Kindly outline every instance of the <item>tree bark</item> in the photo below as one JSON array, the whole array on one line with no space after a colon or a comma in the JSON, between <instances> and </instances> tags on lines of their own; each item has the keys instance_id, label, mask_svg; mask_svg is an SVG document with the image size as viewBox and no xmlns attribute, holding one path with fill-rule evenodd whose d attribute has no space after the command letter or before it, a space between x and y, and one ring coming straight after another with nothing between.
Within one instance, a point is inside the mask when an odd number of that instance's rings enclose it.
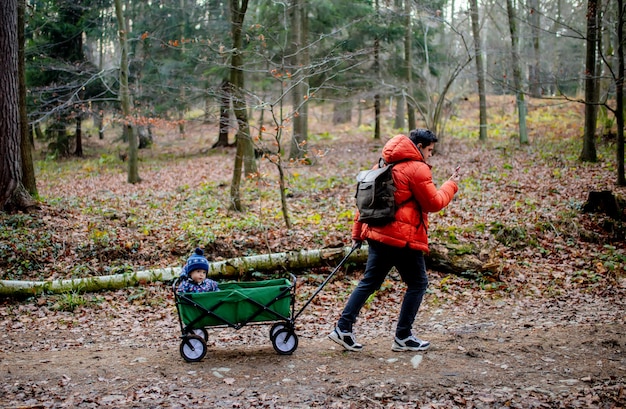
<instances>
[{"instance_id":1,"label":"tree bark","mask_svg":"<svg viewBox=\"0 0 626 409\"><path fill-rule=\"evenodd\" d=\"M242 54L243 44L243 38L242 34L243 24L248 5L248 0L231 0L231 32L233 44L233 51L231 59L230 81L234 112L237 120L238 130L236 135L237 141L237 154L241 156L243 163L245 176L257 173L257 167L254 158L254 148L252 143L247 111L247 105L244 92L245 86L243 67L243 58Z\"/></svg>"},{"instance_id":2,"label":"tree bark","mask_svg":"<svg viewBox=\"0 0 626 409\"><path fill-rule=\"evenodd\" d=\"M404 6L405 20L405 37L404 46L407 89L408 98L406 99L407 103L407 110L408 130L415 129L416 123L413 88L412 61L412 38L413 34L411 13L412 9L411 5L413 0L405 0Z\"/></svg>"},{"instance_id":3,"label":"tree bark","mask_svg":"<svg viewBox=\"0 0 626 409\"><path fill-rule=\"evenodd\" d=\"M128 138L129 150L128 158L129 158L128 176L127 181L132 184L140 182L140 178L138 174L138 144L137 137L133 131L133 127L131 123L131 106L128 79L129 73L128 56L127 27L123 12L121 0L115 0L115 7L118 26L118 32L121 51L120 68L120 94L122 109L125 137Z\"/></svg>"},{"instance_id":4,"label":"tree bark","mask_svg":"<svg viewBox=\"0 0 626 409\"><path fill-rule=\"evenodd\" d=\"M406 100L407 99L405 95L401 95L397 98L397 102L395 106L394 115L394 128L399 129L404 129L406 122L405 114Z\"/></svg>"},{"instance_id":5,"label":"tree bark","mask_svg":"<svg viewBox=\"0 0 626 409\"><path fill-rule=\"evenodd\" d=\"M511 39L512 53L512 60L514 83L518 113L518 120L519 138L520 144L528 144L528 139L526 123L526 107L521 72L521 65L519 53L519 34L517 30L516 19L516 15L512 0L507 0L507 10L509 22L509 27Z\"/></svg>"},{"instance_id":6,"label":"tree bark","mask_svg":"<svg viewBox=\"0 0 626 409\"><path fill-rule=\"evenodd\" d=\"M624 158L625 153L624 150L625 141L624 130L625 123L624 118L624 89L625 71L624 32L626 20L626 10L624 6L623 0L617 0L617 41L618 45L617 49L618 63L616 86L616 100L617 144L617 149L616 153L617 159L617 184L620 186L626 186Z\"/></svg>"},{"instance_id":7,"label":"tree bark","mask_svg":"<svg viewBox=\"0 0 626 409\"><path fill-rule=\"evenodd\" d=\"M530 95L536 98L540 98L542 96L541 73L541 65L540 40L540 22L539 4L538 0L528 0L528 18L530 25L531 37L533 52L533 57L529 69L529 89Z\"/></svg>"},{"instance_id":8,"label":"tree bark","mask_svg":"<svg viewBox=\"0 0 626 409\"><path fill-rule=\"evenodd\" d=\"M277 253L236 258L210 263L207 276L214 279L249 280L252 272L270 273L285 272L295 274L299 271L308 269L335 266L350 252L351 248L343 248L307 250L296 252ZM180 267L141 271L134 273L49 281L28 281L0 280L0 297L28 297L46 293L91 292L106 290L113 290L155 281L170 281L180 275ZM427 258L427 268L440 272L474 278L497 275L496 265L484 263L472 254L455 255L453 247L431 242L431 253ZM363 266L367 259L369 247L365 246L353 252L347 261L351 263Z\"/></svg>"},{"instance_id":9,"label":"tree bark","mask_svg":"<svg viewBox=\"0 0 626 409\"><path fill-rule=\"evenodd\" d=\"M79 157L83 157L82 138L82 114L78 114L76 119L75 138L75 149L74 156Z\"/></svg>"},{"instance_id":10,"label":"tree bark","mask_svg":"<svg viewBox=\"0 0 626 409\"><path fill-rule=\"evenodd\" d=\"M23 185L27 192L34 197L38 195L32 152L33 147L31 135L29 131L26 103L26 86L25 69L24 50L25 42L24 31L26 0L19 0L18 7L18 34L19 48L18 55L19 89L20 103L19 101L21 142L20 148L21 152L22 180Z\"/></svg>"},{"instance_id":11,"label":"tree bark","mask_svg":"<svg viewBox=\"0 0 626 409\"><path fill-rule=\"evenodd\" d=\"M381 96L378 90L381 82L382 76L380 61L380 38L377 34L374 40L374 69L378 83L376 87L377 91L374 96L375 123L374 132L374 140L381 140ZM375 0L375 12L378 16L380 8L379 0Z\"/></svg>"},{"instance_id":12,"label":"tree bark","mask_svg":"<svg viewBox=\"0 0 626 409\"><path fill-rule=\"evenodd\" d=\"M242 27L249 0L236 0L230 0L231 20L231 33L233 44L233 53L231 57L230 88L235 116L237 120L238 129L236 136L236 150L231 190L231 209L238 211L243 211L240 193L240 188L242 176L242 165L244 174L249 175L258 172L254 158L254 150L250 133L245 96L243 92L244 86L243 59L241 53L243 44L242 33Z\"/></svg>"},{"instance_id":13,"label":"tree bark","mask_svg":"<svg viewBox=\"0 0 626 409\"><path fill-rule=\"evenodd\" d=\"M475 59L476 63L477 81L479 100L479 141L486 141L487 137L487 117L486 102L485 79L485 75L482 56L482 49L480 37L480 31L479 16L477 0L469 0L472 30L474 41Z\"/></svg>"},{"instance_id":14,"label":"tree bark","mask_svg":"<svg viewBox=\"0 0 626 409\"><path fill-rule=\"evenodd\" d=\"M292 69L292 79L295 83L293 87L292 98L294 113L292 124L293 133L289 153L289 159L300 159L305 157L308 151L307 143L308 137L308 106L306 97L307 83L307 76L305 70L308 65L308 48L304 46L307 44L307 13L306 2L303 0L292 0L291 33L292 43L291 41Z\"/></svg>"},{"instance_id":15,"label":"tree bark","mask_svg":"<svg viewBox=\"0 0 626 409\"><path fill-rule=\"evenodd\" d=\"M28 210L36 205L22 184L21 143L22 139L20 115L20 108L18 61L19 55L18 32L18 0L0 2L0 210Z\"/></svg>"},{"instance_id":16,"label":"tree bark","mask_svg":"<svg viewBox=\"0 0 626 409\"><path fill-rule=\"evenodd\" d=\"M20 183L22 177L19 151L20 141L19 97L18 92L18 49L17 26L17 1L3 1L0 10L0 161L0 206L4 207Z\"/></svg>"},{"instance_id":17,"label":"tree bark","mask_svg":"<svg viewBox=\"0 0 626 409\"><path fill-rule=\"evenodd\" d=\"M597 12L598 0L588 0L587 11L587 30L586 51L585 74L585 119L582 151L580 156L580 160L586 162L597 162L597 156L595 142L595 137L597 118L597 107L595 99L597 83L596 76L596 65L597 21L596 16Z\"/></svg>"},{"instance_id":18,"label":"tree bark","mask_svg":"<svg viewBox=\"0 0 626 409\"><path fill-rule=\"evenodd\" d=\"M220 113L218 129L218 141L212 146L213 148L220 147L226 147L230 146L228 140L230 124L230 106L231 98L230 83L228 79L223 79L220 87L220 91L219 95L220 99Z\"/></svg>"}]
</instances>

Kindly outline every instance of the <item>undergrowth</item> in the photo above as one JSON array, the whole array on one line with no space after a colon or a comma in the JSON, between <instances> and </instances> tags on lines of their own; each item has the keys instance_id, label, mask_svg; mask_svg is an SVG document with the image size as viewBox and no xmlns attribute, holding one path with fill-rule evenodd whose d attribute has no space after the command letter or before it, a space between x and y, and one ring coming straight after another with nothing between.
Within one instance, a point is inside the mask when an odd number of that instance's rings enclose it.
<instances>
[{"instance_id":1,"label":"undergrowth","mask_svg":"<svg viewBox=\"0 0 626 409\"><path fill-rule=\"evenodd\" d=\"M205 248L209 257L214 259L350 243L354 210L354 177L359 170L370 166L378 158L383 141L369 140L369 124L340 131L319 129L312 132L311 146L321 152L313 166L289 165L286 170L289 211L294 226L289 232L285 227L278 198L276 169L259 161L263 177L243 180L241 193L246 209L240 213L230 210L230 187L232 150L184 151L184 143L194 145L192 137L186 142L175 138L161 148L157 145L141 155L140 171L155 178L131 187L125 183L126 166L109 146L91 147L87 159L37 160L38 183L45 184L42 214L0 214L0 279L45 279L107 274L119 271L180 265L196 245ZM478 142L472 101L464 115L450 118L442 144L446 156L433 157L433 180L439 185L448 178L457 163L463 165L459 193L447 209L430 216L430 238L451 245L457 255L474 254L489 248L503 248L512 260L528 248L545 257L558 253L557 245L571 249L582 241L600 245L597 258L607 273L624 270L624 253L614 240L624 226L598 217L581 215L584 189L613 187L609 180L614 175L613 146L610 142L598 143L598 164L580 164L579 112L554 104L529 110L530 145L520 146L514 128L514 112L507 103L490 111L488 142ZM195 168L204 175L188 174L185 178L175 173Z\"/></svg>"}]
</instances>

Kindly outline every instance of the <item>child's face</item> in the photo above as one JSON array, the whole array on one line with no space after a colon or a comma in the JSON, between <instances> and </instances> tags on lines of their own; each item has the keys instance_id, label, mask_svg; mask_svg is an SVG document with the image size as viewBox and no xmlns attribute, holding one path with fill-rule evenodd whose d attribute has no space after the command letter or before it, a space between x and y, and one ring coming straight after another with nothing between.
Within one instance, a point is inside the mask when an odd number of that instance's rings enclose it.
<instances>
[{"instance_id":1,"label":"child's face","mask_svg":"<svg viewBox=\"0 0 626 409\"><path fill-rule=\"evenodd\" d=\"M199 269L195 269L189 273L190 278L196 283L199 284L203 282L205 280L206 276L206 272L203 270Z\"/></svg>"}]
</instances>

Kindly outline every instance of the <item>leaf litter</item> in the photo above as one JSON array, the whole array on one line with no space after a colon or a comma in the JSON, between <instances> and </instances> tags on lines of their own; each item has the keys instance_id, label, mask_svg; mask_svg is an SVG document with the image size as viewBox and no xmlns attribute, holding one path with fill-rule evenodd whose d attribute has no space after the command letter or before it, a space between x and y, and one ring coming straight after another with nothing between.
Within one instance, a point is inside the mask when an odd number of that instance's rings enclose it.
<instances>
[{"instance_id":1,"label":"leaf litter","mask_svg":"<svg viewBox=\"0 0 626 409\"><path fill-rule=\"evenodd\" d=\"M415 334L432 342L431 350L421 353L393 353L389 347L404 287L394 271L376 297L364 307L354 331L366 349L360 353L346 353L326 338L362 271L356 266L347 266L315 299L295 323L300 345L292 356L278 356L271 347L268 325L248 326L241 329L209 328L208 354L201 363L185 364L178 351L180 333L170 287L162 282L111 292L39 297L23 301L3 300L0 306L0 322L5 329L0 338L0 367L4 380L0 390L2 407L97 407L380 408L479 408L508 407L617 408L626 406L626 358L624 243L604 228L604 216L579 213L588 191L610 189L623 196L625 189L613 187L614 171L608 159L597 165L584 165L555 148L560 137L536 136L531 147L520 148L506 139L484 146L450 137L441 142L441 152L433 158L435 182L441 183L458 163L463 168L461 191L451 206L430 218L433 240L472 244L483 252L481 258L498 266L499 276L473 280L429 270L430 287L415 324ZM196 244L204 244L211 259L349 244L353 174L376 160L381 144L343 130L334 140L314 142L324 154L315 165L290 167L290 209L295 224L291 232L285 231L278 208L274 169L260 161L262 179L244 183L249 217L244 224L226 206L232 169L230 150L199 155L188 148L199 142L169 137L169 149L177 149L174 161L149 160L141 168L142 184L127 185L122 164L116 170L87 164L77 171L41 171L38 180L44 208L35 217L2 215L2 224L23 233L30 230L37 268L22 270L20 279L50 279L109 273L125 269L179 266ZM297 304L307 301L331 267L312 270L299 284ZM2 244L23 252L17 241L2 235Z\"/></svg>"}]
</instances>

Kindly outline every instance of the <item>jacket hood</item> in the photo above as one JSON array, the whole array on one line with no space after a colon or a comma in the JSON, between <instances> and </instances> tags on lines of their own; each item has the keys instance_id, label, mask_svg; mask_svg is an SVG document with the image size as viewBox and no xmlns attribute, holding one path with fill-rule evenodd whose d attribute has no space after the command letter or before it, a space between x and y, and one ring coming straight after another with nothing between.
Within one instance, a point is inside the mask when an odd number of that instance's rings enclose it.
<instances>
[{"instance_id":1,"label":"jacket hood","mask_svg":"<svg viewBox=\"0 0 626 409\"><path fill-rule=\"evenodd\" d=\"M410 160L425 161L422 155L415 145L407 136L401 134L395 136L386 143L382 151L382 158L388 163Z\"/></svg>"}]
</instances>

